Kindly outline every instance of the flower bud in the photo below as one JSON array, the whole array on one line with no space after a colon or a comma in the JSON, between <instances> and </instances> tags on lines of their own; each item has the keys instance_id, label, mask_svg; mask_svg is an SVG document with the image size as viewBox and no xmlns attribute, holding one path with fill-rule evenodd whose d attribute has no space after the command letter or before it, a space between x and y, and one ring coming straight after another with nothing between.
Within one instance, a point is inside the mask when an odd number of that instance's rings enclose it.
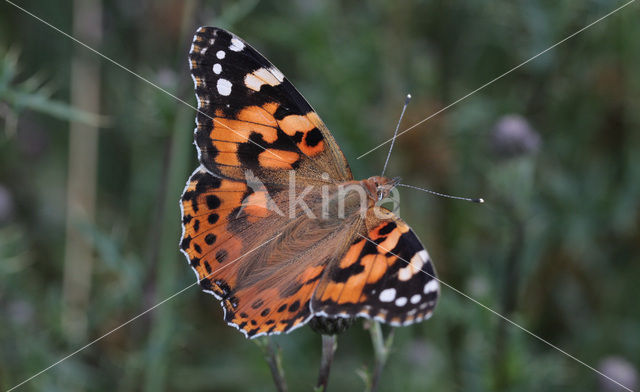
<instances>
[{"instance_id":1,"label":"flower bud","mask_svg":"<svg viewBox=\"0 0 640 392\"><path fill-rule=\"evenodd\" d=\"M491 134L490 145L492 150L498 158L512 158L528 154L533 154L537 152L541 142L539 134L533 129L525 118L519 115L512 114L503 116L496 123Z\"/></svg>"}]
</instances>

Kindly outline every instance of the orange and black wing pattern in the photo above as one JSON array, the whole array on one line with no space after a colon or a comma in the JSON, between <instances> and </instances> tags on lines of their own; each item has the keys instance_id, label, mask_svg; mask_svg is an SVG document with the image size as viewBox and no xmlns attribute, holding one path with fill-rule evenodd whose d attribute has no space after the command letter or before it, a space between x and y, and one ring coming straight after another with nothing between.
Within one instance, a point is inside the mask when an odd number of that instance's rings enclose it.
<instances>
[{"instance_id":1,"label":"orange and black wing pattern","mask_svg":"<svg viewBox=\"0 0 640 392\"><path fill-rule=\"evenodd\" d=\"M329 318L342 317L348 318L357 317L370 318L396 326L407 325L421 321L431 316L439 295L439 285L429 255L411 228L392 213L385 211L386 219L379 220L363 234L356 234L346 252L338 261L328 266L328 270L319 284L312 302L312 309L315 315Z\"/></svg>"},{"instance_id":2,"label":"orange and black wing pattern","mask_svg":"<svg viewBox=\"0 0 640 392\"><path fill-rule=\"evenodd\" d=\"M316 241L301 239L310 246L296 246L300 241L295 219L279 215L270 204L270 192L277 200L279 192L272 183L269 188L246 182L215 177L202 166L193 172L184 190L181 202L183 232L180 247L196 274L200 287L220 300L225 313L224 318L226 322L240 330L245 336L250 337L287 332L305 324L311 316L310 301L327 264L324 259L315 259L319 245ZM318 221L302 219L302 223L314 225ZM320 238L326 241L331 235L321 233Z\"/></svg>"},{"instance_id":3,"label":"orange and black wing pattern","mask_svg":"<svg viewBox=\"0 0 640 392\"><path fill-rule=\"evenodd\" d=\"M228 31L212 27L201 27L196 32L189 55L190 67L198 102L198 112L196 120L195 139L200 161L211 173L233 179L244 178L245 170L250 169L264 182L282 182L282 171L297 170L300 177L319 178L325 171L334 181L349 180L352 176L345 158L328 130L316 113L286 77L257 51L242 40Z\"/></svg>"},{"instance_id":4,"label":"orange and black wing pattern","mask_svg":"<svg viewBox=\"0 0 640 392\"><path fill-rule=\"evenodd\" d=\"M310 303L312 296L325 269L323 265L291 271L284 271L253 285L246 286L234 291L232 296L222 301L225 309L225 322L239 329L246 337L253 338L268 334L277 334L289 332L306 324L314 316L311 312Z\"/></svg>"},{"instance_id":5,"label":"orange and black wing pattern","mask_svg":"<svg viewBox=\"0 0 640 392\"><path fill-rule=\"evenodd\" d=\"M257 205L253 205L248 209L242 209L243 205L253 194L252 190L245 182L222 179L212 175L202 166L193 172L187 183L181 198L182 224L183 230L180 247L194 271L201 287L221 300L228 297L236 283L237 272L241 259L247 250L241 234L250 223L248 219L267 215L270 211Z\"/></svg>"}]
</instances>

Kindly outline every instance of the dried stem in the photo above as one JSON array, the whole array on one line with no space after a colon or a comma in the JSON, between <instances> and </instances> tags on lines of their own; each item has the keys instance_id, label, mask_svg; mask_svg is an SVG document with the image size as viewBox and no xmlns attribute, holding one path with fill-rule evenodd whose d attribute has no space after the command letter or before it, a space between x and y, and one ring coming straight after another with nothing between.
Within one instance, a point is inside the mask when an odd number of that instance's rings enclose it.
<instances>
[{"instance_id":1,"label":"dried stem","mask_svg":"<svg viewBox=\"0 0 640 392\"><path fill-rule=\"evenodd\" d=\"M384 339L380 323L373 321L370 325L369 330L371 335L375 358L374 371L371 377L368 391L373 392L377 391L379 384L380 378L390 351L393 342L394 332L395 330L392 328L386 339Z\"/></svg>"},{"instance_id":2,"label":"dried stem","mask_svg":"<svg viewBox=\"0 0 640 392\"><path fill-rule=\"evenodd\" d=\"M253 341L262 349L264 357L267 362L271 372L275 386L278 392L287 392L287 386L281 359L281 350L276 346L271 338L269 336L259 339Z\"/></svg>"},{"instance_id":3,"label":"dried stem","mask_svg":"<svg viewBox=\"0 0 640 392\"><path fill-rule=\"evenodd\" d=\"M318 381L315 390L318 391L326 391L328 383L330 370L335 352L337 348L337 340L336 335L328 335L322 334L322 355L319 373L318 377Z\"/></svg>"},{"instance_id":4,"label":"dried stem","mask_svg":"<svg viewBox=\"0 0 640 392\"><path fill-rule=\"evenodd\" d=\"M86 339L88 324L87 314L89 307L94 259L92 245L83 234L82 226L93 226L95 217L97 174L98 131L97 126L71 121L69 139L65 255L63 279L62 326L69 341L77 343ZM78 48L73 58L71 72L71 106L96 114L101 108L100 101L101 92L99 63L84 49ZM83 1L75 0L73 4L73 36L99 48L102 36L102 0Z\"/></svg>"}]
</instances>

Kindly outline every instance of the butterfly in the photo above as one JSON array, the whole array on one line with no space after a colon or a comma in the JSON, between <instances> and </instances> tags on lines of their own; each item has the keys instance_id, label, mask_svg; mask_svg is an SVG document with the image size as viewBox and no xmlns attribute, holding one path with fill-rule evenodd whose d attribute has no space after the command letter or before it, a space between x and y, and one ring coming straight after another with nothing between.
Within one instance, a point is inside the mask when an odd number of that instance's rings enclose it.
<instances>
[{"instance_id":1,"label":"butterfly","mask_svg":"<svg viewBox=\"0 0 640 392\"><path fill-rule=\"evenodd\" d=\"M396 180L376 176L360 181L354 179L346 159L326 126L304 98L281 72L256 50L232 33L216 27L201 27L196 32L189 54L189 63L198 105L194 135L200 165L189 178L180 201L183 227L180 247L194 271L202 289L216 297L224 308L224 320L250 338L270 334L287 333L313 320L337 320L363 317L398 326L419 322L431 316L439 295L439 286L429 255L411 228L394 213L379 204L396 185Z\"/></svg>"}]
</instances>

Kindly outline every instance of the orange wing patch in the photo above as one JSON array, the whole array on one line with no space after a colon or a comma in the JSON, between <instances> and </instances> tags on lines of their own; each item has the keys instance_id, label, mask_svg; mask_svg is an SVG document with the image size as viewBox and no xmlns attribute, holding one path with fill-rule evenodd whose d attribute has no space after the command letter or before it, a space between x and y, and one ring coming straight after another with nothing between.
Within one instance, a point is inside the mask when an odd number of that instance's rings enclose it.
<instances>
[{"instance_id":1,"label":"orange wing patch","mask_svg":"<svg viewBox=\"0 0 640 392\"><path fill-rule=\"evenodd\" d=\"M312 157L324 151L324 138L321 132L312 120L318 117L314 112L310 112L304 115L289 115L278 121L279 127L288 135L294 137L301 134L300 141L296 142L298 147L306 156Z\"/></svg>"},{"instance_id":2,"label":"orange wing patch","mask_svg":"<svg viewBox=\"0 0 640 392\"><path fill-rule=\"evenodd\" d=\"M278 106L274 103L267 103L261 107L257 106L250 106L243 109L237 114L237 120L243 121L256 124L261 124L272 128L268 132L262 133L264 140L269 143L273 143L277 137L275 130L277 123L273 115Z\"/></svg>"},{"instance_id":3,"label":"orange wing patch","mask_svg":"<svg viewBox=\"0 0 640 392\"><path fill-rule=\"evenodd\" d=\"M274 169L286 169L288 170L293 169L293 164L299 161L300 157L298 153L290 151L274 149L266 149L258 155L258 160L261 166L265 168Z\"/></svg>"},{"instance_id":4,"label":"orange wing patch","mask_svg":"<svg viewBox=\"0 0 640 392\"><path fill-rule=\"evenodd\" d=\"M262 135L264 141L271 143L277 139L277 130L274 128L264 124L244 121L237 119L231 119L219 117L213 120L213 128L210 133L211 140L223 141L237 143L242 143L247 142L250 136L254 133Z\"/></svg>"}]
</instances>

